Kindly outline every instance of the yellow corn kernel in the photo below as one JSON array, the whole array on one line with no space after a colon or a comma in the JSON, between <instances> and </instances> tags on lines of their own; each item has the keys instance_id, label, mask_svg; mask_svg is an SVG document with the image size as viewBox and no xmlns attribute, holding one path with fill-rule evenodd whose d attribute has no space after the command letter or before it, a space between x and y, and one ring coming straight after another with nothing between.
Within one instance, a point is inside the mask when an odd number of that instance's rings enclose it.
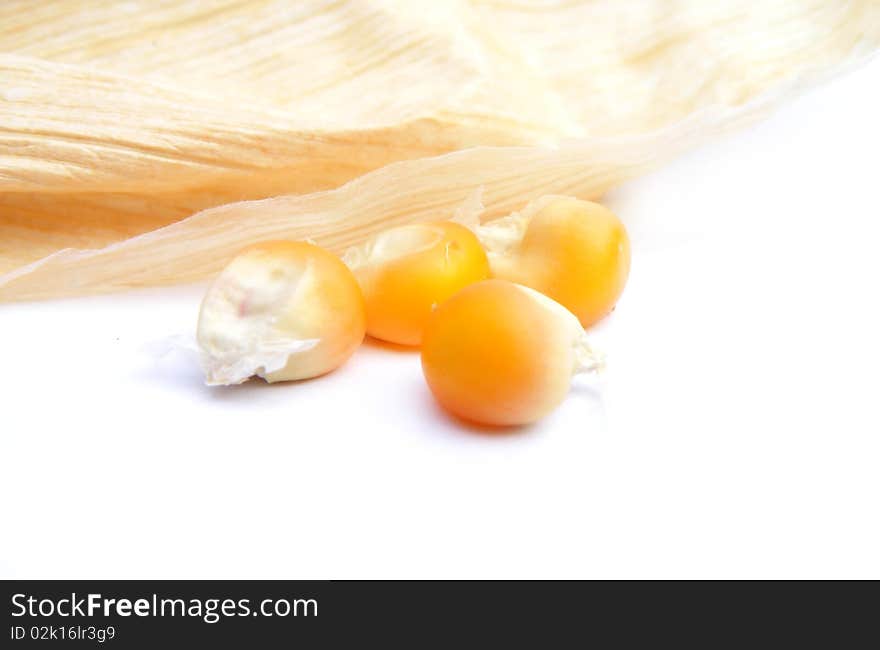
<instances>
[{"instance_id":1,"label":"yellow corn kernel","mask_svg":"<svg viewBox=\"0 0 880 650\"><path fill-rule=\"evenodd\" d=\"M630 245L624 225L614 213L599 204L568 197L548 196L538 200L522 212L475 228L488 251L493 276L528 286L556 300L576 315L584 327L588 327L612 311L626 284L630 266Z\"/></svg>"},{"instance_id":2,"label":"yellow corn kernel","mask_svg":"<svg viewBox=\"0 0 880 650\"><path fill-rule=\"evenodd\" d=\"M237 384L256 374L270 382L311 378L330 372L345 362L362 341L365 333L365 311L363 299L356 279L339 258L315 245L306 242L272 241L250 247L235 257L212 284L202 302L197 329L197 338L208 385Z\"/></svg>"},{"instance_id":3,"label":"yellow corn kernel","mask_svg":"<svg viewBox=\"0 0 880 650\"><path fill-rule=\"evenodd\" d=\"M402 345L416 346L421 343L424 326L433 309L462 288L490 276L486 254L474 233L462 225L450 221L400 226L384 231L364 246L352 249L346 253L345 259L355 273L365 298L367 318L367 333L376 338Z\"/></svg>"},{"instance_id":4,"label":"yellow corn kernel","mask_svg":"<svg viewBox=\"0 0 880 650\"><path fill-rule=\"evenodd\" d=\"M558 406L566 396L574 373L597 369L602 361L592 350L576 317L558 303L529 288L493 278L465 288L440 306L431 317L426 328L421 355L423 372L430 389L441 406L461 418L488 425L519 425L534 422Z\"/></svg>"}]
</instances>

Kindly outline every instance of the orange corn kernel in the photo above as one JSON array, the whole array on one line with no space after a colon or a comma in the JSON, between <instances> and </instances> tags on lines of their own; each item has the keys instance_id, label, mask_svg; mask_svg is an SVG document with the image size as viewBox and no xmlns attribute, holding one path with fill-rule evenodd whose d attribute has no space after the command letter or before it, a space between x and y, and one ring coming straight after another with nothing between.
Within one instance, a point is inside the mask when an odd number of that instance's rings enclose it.
<instances>
[{"instance_id":1,"label":"orange corn kernel","mask_svg":"<svg viewBox=\"0 0 880 650\"><path fill-rule=\"evenodd\" d=\"M376 338L398 344L416 346L420 344L426 321L436 307L465 286L489 277L489 267L486 254L475 234L462 225L452 222L436 222L399 226L381 233L364 246L352 249L346 255L346 261L354 271L365 297L367 320L367 333Z\"/></svg>"},{"instance_id":2,"label":"orange corn kernel","mask_svg":"<svg viewBox=\"0 0 880 650\"><path fill-rule=\"evenodd\" d=\"M363 340L365 329L365 306L359 287L352 273L338 257L308 242L273 241L252 246L235 257L212 284L201 305L197 333L207 383L211 385L239 384L255 374L271 382L311 378L330 372L344 363Z\"/></svg>"},{"instance_id":3,"label":"orange corn kernel","mask_svg":"<svg viewBox=\"0 0 880 650\"><path fill-rule=\"evenodd\" d=\"M568 197L548 196L538 200L521 213L493 221L475 228L488 251L493 276L529 286L556 300L576 315L584 327L589 327L612 311L624 288L630 270L630 244L624 225L614 213L599 204Z\"/></svg>"},{"instance_id":4,"label":"orange corn kernel","mask_svg":"<svg viewBox=\"0 0 880 650\"><path fill-rule=\"evenodd\" d=\"M442 304L431 317L426 328L421 355L423 372L430 389L440 405L457 416L479 423L494 425L519 425L534 422L556 408L566 397L573 373L597 369L602 363L586 341L583 329L575 316L558 303L529 288L506 281L494 279L470 285Z\"/></svg>"}]
</instances>

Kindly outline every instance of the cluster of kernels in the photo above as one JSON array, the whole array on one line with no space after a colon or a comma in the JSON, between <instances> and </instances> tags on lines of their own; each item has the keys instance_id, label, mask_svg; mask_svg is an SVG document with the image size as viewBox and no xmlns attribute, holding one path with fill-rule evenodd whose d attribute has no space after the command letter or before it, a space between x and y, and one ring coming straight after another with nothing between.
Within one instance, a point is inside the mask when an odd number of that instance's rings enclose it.
<instances>
[{"instance_id":1,"label":"cluster of kernels","mask_svg":"<svg viewBox=\"0 0 880 650\"><path fill-rule=\"evenodd\" d=\"M630 247L625 227L615 214L600 204L561 196L547 204L529 217L521 231L521 240L494 252L489 244L492 276L528 286L556 300L576 315L584 327L590 326L612 311L625 286L630 266ZM484 228L491 234L491 222Z\"/></svg>"},{"instance_id":2,"label":"cluster of kernels","mask_svg":"<svg viewBox=\"0 0 880 650\"><path fill-rule=\"evenodd\" d=\"M410 225L389 229L340 259L314 245L301 242L269 242L249 248L234 259L214 282L203 301L198 328L198 339L209 384L234 384L256 375L271 381L303 379L325 374L345 362L367 334L402 345L422 345L422 366L426 380L437 401L451 413L478 423L505 426L529 424L549 413L565 399L574 372L597 369L602 363L585 340L584 328L613 310L629 272L629 243L624 227L613 213L597 204L564 197L546 197L522 213L475 228L479 236L458 223L444 222Z\"/></svg>"},{"instance_id":3,"label":"cluster of kernels","mask_svg":"<svg viewBox=\"0 0 880 650\"><path fill-rule=\"evenodd\" d=\"M464 419L491 425L520 425L533 422L547 414L562 402L568 391L573 374L579 369L598 364L583 339L583 329L575 316L558 303L529 288L506 281L494 279L474 284L464 289L438 307L427 325L422 347L422 368L429 387L437 400L445 409Z\"/></svg>"},{"instance_id":4,"label":"cluster of kernels","mask_svg":"<svg viewBox=\"0 0 880 650\"><path fill-rule=\"evenodd\" d=\"M197 330L197 337L208 385L241 383L251 376L260 376L270 382L311 378L330 372L346 361L362 341L365 333L365 307L358 284L352 273L338 257L310 243L280 241L263 243L247 249L234 258L210 287L202 303Z\"/></svg>"},{"instance_id":5,"label":"cluster of kernels","mask_svg":"<svg viewBox=\"0 0 880 650\"><path fill-rule=\"evenodd\" d=\"M489 266L486 254L474 233L460 224L452 222L439 222L400 226L383 232L361 249L359 255L353 255L350 262L364 294L367 316L367 333L376 338L401 345L416 346L421 343L424 327L435 308L464 287L489 277Z\"/></svg>"}]
</instances>

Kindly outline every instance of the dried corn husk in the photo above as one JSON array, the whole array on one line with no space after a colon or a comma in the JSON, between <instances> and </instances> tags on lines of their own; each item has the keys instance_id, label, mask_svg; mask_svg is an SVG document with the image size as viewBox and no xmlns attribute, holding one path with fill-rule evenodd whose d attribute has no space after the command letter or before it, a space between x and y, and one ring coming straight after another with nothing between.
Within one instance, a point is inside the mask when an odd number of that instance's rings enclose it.
<instances>
[{"instance_id":1,"label":"dried corn husk","mask_svg":"<svg viewBox=\"0 0 880 650\"><path fill-rule=\"evenodd\" d=\"M711 136L761 116L781 100L866 57L880 45L880 3L873 1L800 0L747 3L727 1L448 2L374 0L343 2L9 2L0 4L0 272L0 299L29 299L196 280L214 273L243 245L271 237L310 238L338 252L389 225L448 217L482 186L483 218L505 215L543 194L571 194L590 199Z\"/></svg>"}]
</instances>

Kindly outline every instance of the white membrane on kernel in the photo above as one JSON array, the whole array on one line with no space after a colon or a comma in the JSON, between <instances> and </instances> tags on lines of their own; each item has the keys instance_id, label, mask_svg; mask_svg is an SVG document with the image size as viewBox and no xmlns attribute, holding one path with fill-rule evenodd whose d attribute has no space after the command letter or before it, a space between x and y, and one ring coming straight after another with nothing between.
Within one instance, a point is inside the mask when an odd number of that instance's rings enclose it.
<instances>
[{"instance_id":1,"label":"white membrane on kernel","mask_svg":"<svg viewBox=\"0 0 880 650\"><path fill-rule=\"evenodd\" d=\"M573 374L588 373L594 372L598 373L603 371L606 365L604 353L598 350L591 344L587 335L576 316L565 307L549 297L531 288L518 284L513 284L546 309L550 311L564 322L571 336L575 362L573 370Z\"/></svg>"}]
</instances>

